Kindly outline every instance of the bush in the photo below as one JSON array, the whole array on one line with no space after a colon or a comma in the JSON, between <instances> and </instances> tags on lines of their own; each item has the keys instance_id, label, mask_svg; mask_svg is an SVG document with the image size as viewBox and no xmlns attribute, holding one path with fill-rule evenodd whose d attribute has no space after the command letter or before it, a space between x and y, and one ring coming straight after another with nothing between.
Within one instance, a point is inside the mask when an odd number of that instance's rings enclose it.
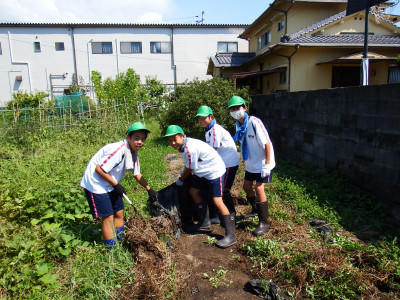
<instances>
[{"instance_id":1,"label":"bush","mask_svg":"<svg viewBox=\"0 0 400 300\"><path fill-rule=\"evenodd\" d=\"M195 116L199 107L205 105L211 107L217 122L232 133L234 130L234 119L230 117L229 112L226 110L229 99L235 95L240 95L245 101L248 106L251 101L247 88L235 89L233 81L220 78L211 78L213 79L202 81L196 79L181 86L177 86L175 92L165 97L166 107L160 114L160 124L163 134L169 125L174 124L181 126L187 135L191 137L204 139L204 131L197 121Z\"/></svg>"},{"instance_id":2,"label":"bush","mask_svg":"<svg viewBox=\"0 0 400 300\"><path fill-rule=\"evenodd\" d=\"M42 104L47 100L48 94L42 91L38 91L29 93L26 91L19 91L13 93L13 100L9 101L7 104L6 108L9 109L19 108L21 109L25 107L26 106L31 107L29 108L39 107L39 104Z\"/></svg>"}]
</instances>

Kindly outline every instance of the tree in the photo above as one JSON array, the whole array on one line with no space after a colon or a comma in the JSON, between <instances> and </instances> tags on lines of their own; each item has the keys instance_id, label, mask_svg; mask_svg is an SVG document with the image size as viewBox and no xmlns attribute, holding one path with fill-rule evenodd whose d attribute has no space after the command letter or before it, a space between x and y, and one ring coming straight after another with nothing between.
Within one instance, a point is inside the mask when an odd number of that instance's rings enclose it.
<instances>
[{"instance_id":1,"label":"tree","mask_svg":"<svg viewBox=\"0 0 400 300\"><path fill-rule=\"evenodd\" d=\"M197 79L176 87L175 91L165 97L165 108L161 114L161 127L164 132L170 124L175 124L181 126L187 135L198 138L204 138L204 131L195 117L199 106L206 105L212 108L216 121L232 133L234 129L234 119L230 117L229 113L226 108L230 98L235 95L240 95L245 101L248 106L251 101L247 88L235 89L233 81L215 77L209 80L201 81Z\"/></svg>"}]
</instances>

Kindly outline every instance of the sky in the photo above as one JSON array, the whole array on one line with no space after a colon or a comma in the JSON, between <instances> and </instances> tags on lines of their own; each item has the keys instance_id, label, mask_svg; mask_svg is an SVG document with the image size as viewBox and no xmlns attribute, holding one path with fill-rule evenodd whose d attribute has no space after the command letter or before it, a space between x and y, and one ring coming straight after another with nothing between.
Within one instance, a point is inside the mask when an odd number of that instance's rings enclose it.
<instances>
[{"instance_id":1,"label":"sky","mask_svg":"<svg viewBox=\"0 0 400 300\"><path fill-rule=\"evenodd\" d=\"M204 12L203 24L250 24L260 16L268 7L273 0L147 0L26 0L0 0L0 22L71 23L159 23L192 24L202 21L202 12ZM393 14L400 15L400 7L399 0L393 0L396 6L388 11Z\"/></svg>"}]
</instances>

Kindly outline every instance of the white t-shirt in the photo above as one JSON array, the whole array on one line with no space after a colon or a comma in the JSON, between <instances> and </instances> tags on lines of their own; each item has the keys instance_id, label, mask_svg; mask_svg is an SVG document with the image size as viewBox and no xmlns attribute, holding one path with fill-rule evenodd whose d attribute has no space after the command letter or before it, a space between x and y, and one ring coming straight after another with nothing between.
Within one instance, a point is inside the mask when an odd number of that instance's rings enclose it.
<instances>
[{"instance_id":1,"label":"white t-shirt","mask_svg":"<svg viewBox=\"0 0 400 300\"><path fill-rule=\"evenodd\" d=\"M270 143L270 147L271 151L270 156L270 161L269 165L271 170L275 167L275 162L274 151L272 143L270 139L267 131L264 125L261 120L253 116L249 116L247 126L247 131L246 136L247 144L248 160L245 161L245 165L246 171L253 173L261 173L262 166L265 164L265 144ZM236 129L238 128L236 125Z\"/></svg>"},{"instance_id":2,"label":"white t-shirt","mask_svg":"<svg viewBox=\"0 0 400 300\"><path fill-rule=\"evenodd\" d=\"M214 149L204 142L200 140L191 138L187 138L187 142L184 147L184 151L180 152L184 161L186 168L190 168L196 176L210 180L212 180L220 177L224 174L226 170L225 165L222 159Z\"/></svg>"},{"instance_id":3,"label":"white t-shirt","mask_svg":"<svg viewBox=\"0 0 400 300\"><path fill-rule=\"evenodd\" d=\"M100 176L95 170L96 166L99 165L103 171L109 174L112 178L118 182L122 180L126 170L125 165L125 151L127 147L129 150L129 144L127 140L124 140L106 145L99 150L91 159L82 178L80 185L86 189L93 193L99 194L111 192L114 188L106 181L100 177ZM140 174L140 166L137 152L133 152L132 157L134 164L134 169L130 170L134 176Z\"/></svg>"},{"instance_id":4,"label":"white t-shirt","mask_svg":"<svg viewBox=\"0 0 400 300\"><path fill-rule=\"evenodd\" d=\"M208 144L213 148L217 148L217 152L223 160L226 168L237 166L239 165L239 156L237 150L236 145L232 137L229 132L220 125L216 124L205 133L205 139Z\"/></svg>"}]
</instances>

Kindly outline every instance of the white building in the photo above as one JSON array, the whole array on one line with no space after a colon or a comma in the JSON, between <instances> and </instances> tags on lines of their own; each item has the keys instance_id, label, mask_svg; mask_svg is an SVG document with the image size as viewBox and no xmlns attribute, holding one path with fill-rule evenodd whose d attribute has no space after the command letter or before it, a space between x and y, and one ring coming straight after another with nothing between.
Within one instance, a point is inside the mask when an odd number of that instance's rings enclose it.
<instances>
[{"instance_id":1,"label":"white building","mask_svg":"<svg viewBox=\"0 0 400 300\"><path fill-rule=\"evenodd\" d=\"M157 77L163 84L178 84L196 77L202 80L212 77L206 74L209 58L217 52L248 52L248 42L237 37L246 29L247 25L195 25L165 24L161 25L119 24L47 24L25 23L0 23L0 105L4 105L7 101L12 99L12 93L18 91L45 91L50 94L62 92L73 80L75 74L87 84L90 84L90 72L95 70L101 73L103 78L112 77L131 68L145 81L146 76Z\"/></svg>"}]
</instances>

